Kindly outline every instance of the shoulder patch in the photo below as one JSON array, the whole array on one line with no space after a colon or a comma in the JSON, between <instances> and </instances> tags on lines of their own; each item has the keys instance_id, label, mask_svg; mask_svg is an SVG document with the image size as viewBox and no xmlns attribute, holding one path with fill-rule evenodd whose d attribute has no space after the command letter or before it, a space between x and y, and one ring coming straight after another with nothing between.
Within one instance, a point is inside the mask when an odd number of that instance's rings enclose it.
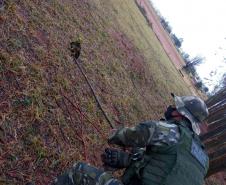
<instances>
[{"instance_id":1,"label":"shoulder patch","mask_svg":"<svg viewBox=\"0 0 226 185\"><path fill-rule=\"evenodd\" d=\"M162 126L168 128L172 128L179 127L175 124L169 124L168 122L164 121L159 121L158 123L157 121L157 125Z\"/></svg>"}]
</instances>

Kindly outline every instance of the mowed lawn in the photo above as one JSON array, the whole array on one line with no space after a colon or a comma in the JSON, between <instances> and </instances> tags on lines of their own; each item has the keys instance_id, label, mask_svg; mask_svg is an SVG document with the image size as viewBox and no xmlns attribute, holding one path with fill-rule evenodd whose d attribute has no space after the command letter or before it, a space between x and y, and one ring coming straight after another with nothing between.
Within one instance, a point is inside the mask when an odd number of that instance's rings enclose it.
<instances>
[{"instance_id":1,"label":"mowed lawn","mask_svg":"<svg viewBox=\"0 0 226 185\"><path fill-rule=\"evenodd\" d=\"M0 162L1 166L0 173L0 184L24 184L29 181L34 181L38 184L49 184L57 175L70 166L76 161L81 160L99 166L101 165L100 154L107 145L106 139L111 129L97 105L89 88L80 72L70 57L69 43L79 39L82 43L80 62L102 105L109 118L117 127L134 125L142 121L152 119L160 119L167 105L173 102L170 96L171 91L179 95L190 94L188 87L165 53L159 42L137 7L134 1L130 0L96 0L92 1L84 0L61 0L41 1L26 0L18 2L9 0L0 15Z\"/></svg>"}]
</instances>

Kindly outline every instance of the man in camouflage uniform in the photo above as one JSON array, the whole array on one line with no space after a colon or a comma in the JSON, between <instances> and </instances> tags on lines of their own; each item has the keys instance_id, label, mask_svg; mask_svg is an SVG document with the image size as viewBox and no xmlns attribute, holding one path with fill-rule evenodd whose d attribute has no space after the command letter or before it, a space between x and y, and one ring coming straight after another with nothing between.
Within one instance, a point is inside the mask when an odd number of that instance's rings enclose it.
<instances>
[{"instance_id":1,"label":"man in camouflage uniform","mask_svg":"<svg viewBox=\"0 0 226 185\"><path fill-rule=\"evenodd\" d=\"M138 184L147 185L203 185L205 176L207 172L209 159L204 150L203 146L198 137L200 132L199 125L208 115L208 111L206 105L200 98L192 96L186 96L182 97L174 96L175 106L169 106L165 114L166 121L148 121L131 128L125 128L119 129L110 136L108 140L109 144L115 144L126 147L132 147L133 149L131 153L127 153L119 150L107 148L102 156L102 159L105 165L117 169L127 168L126 169L120 181L116 179L110 174L84 163L77 163L74 167L64 174L56 179L55 184L58 185L79 185L83 184L92 185L96 184L99 185L140 185Z\"/></svg>"}]
</instances>

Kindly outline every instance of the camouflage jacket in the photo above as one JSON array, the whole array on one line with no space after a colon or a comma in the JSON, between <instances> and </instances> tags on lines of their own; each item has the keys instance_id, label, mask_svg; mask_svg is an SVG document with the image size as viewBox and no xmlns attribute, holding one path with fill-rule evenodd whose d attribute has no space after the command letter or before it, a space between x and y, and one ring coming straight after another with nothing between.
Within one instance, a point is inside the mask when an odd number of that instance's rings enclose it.
<instances>
[{"instance_id":1,"label":"camouflage jacket","mask_svg":"<svg viewBox=\"0 0 226 185\"><path fill-rule=\"evenodd\" d=\"M178 142L180 138L180 134L178 126L171 121L147 121L141 123L134 127L129 128L125 127L126 128L119 129L111 136L109 138L109 143L114 144L121 145L119 146L136 147L144 147L152 145L159 146L163 146L172 145L178 143Z\"/></svg>"}]
</instances>

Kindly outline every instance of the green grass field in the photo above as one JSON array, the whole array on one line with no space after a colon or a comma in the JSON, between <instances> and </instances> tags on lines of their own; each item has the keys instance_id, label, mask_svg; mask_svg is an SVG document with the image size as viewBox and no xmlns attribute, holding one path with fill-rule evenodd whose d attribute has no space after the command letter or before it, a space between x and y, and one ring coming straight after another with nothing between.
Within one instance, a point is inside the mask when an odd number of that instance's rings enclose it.
<instances>
[{"instance_id":1,"label":"green grass field","mask_svg":"<svg viewBox=\"0 0 226 185\"><path fill-rule=\"evenodd\" d=\"M68 48L71 41L82 39L81 63L105 110L112 121L119 127L122 123L127 126L149 119L160 119L167 105L171 103L170 91L180 95L186 95L190 93L189 89L165 53L159 42L134 2L130 0L112 0L108 1L98 0L93 1L83 0L72 1L68 0L63 1L55 0L39 2L34 0L26 0L18 2L8 0L5 9L0 15L0 134L0 184L24 184L29 181L34 181L38 184L48 184L58 174L78 160L86 161L98 166L101 164L99 155L106 145L106 139L110 128L96 104L90 90L80 72L72 61Z\"/></svg>"}]
</instances>

